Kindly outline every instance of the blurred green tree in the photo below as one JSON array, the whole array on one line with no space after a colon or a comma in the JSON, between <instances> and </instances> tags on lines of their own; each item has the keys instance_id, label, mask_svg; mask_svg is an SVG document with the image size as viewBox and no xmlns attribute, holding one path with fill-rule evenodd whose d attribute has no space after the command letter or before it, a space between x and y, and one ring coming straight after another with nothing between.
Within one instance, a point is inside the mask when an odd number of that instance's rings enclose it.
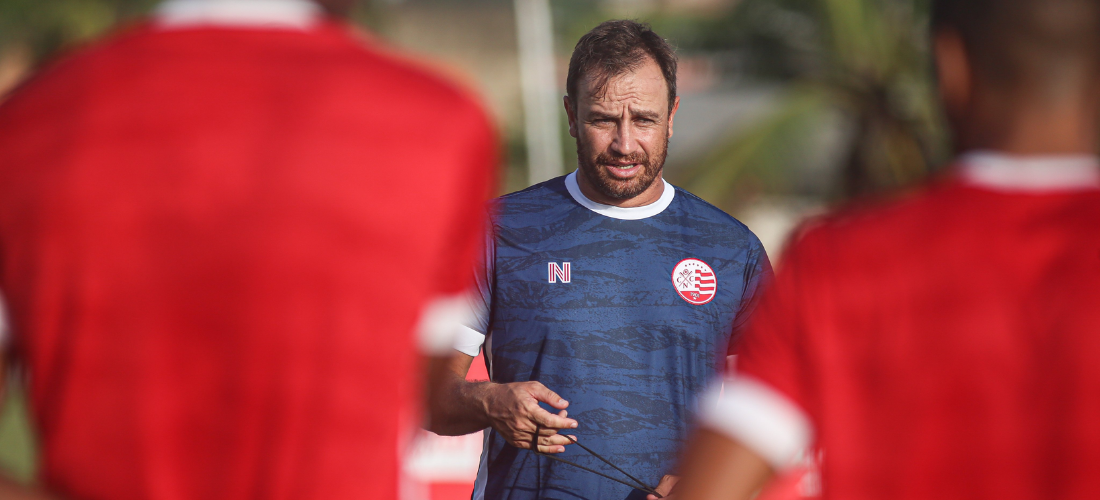
<instances>
[{"instance_id":1,"label":"blurred green tree","mask_svg":"<svg viewBox=\"0 0 1100 500\"><path fill-rule=\"evenodd\" d=\"M0 0L0 46L9 49L16 47L30 51L34 61L39 62L74 43L82 42L98 35L114 26L147 10L156 0L51 0L44 2L40 0Z\"/></svg>"},{"instance_id":2,"label":"blurred green tree","mask_svg":"<svg viewBox=\"0 0 1100 500\"><path fill-rule=\"evenodd\" d=\"M842 164L829 194L836 199L896 188L926 177L945 152L946 143L936 102L927 47L927 2L908 0L746 0L734 8L691 29L679 22L664 29L684 49L719 52L736 48L738 70L746 77L787 83L774 111L735 133L676 180L710 201L728 199L747 179L790 179L792 159L814 147L815 128L819 129L829 116L842 116L845 127Z\"/></svg>"}]
</instances>

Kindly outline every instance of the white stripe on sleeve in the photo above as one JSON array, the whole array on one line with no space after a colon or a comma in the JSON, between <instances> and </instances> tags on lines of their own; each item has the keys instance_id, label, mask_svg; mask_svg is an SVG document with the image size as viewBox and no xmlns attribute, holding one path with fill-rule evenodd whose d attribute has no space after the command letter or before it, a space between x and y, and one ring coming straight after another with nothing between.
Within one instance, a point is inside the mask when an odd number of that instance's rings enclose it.
<instances>
[{"instance_id":1,"label":"white stripe on sleeve","mask_svg":"<svg viewBox=\"0 0 1100 500\"><path fill-rule=\"evenodd\" d=\"M810 419L799 407L784 395L762 382L743 375L725 379L724 385L716 384L709 389L703 400L701 414L702 425L736 440L760 455L778 472L797 464L798 457L811 444L813 431Z\"/></svg>"},{"instance_id":2,"label":"white stripe on sleeve","mask_svg":"<svg viewBox=\"0 0 1100 500\"><path fill-rule=\"evenodd\" d=\"M486 339L486 335L472 328L463 325L455 340L454 349L470 356L477 356Z\"/></svg>"},{"instance_id":3,"label":"white stripe on sleeve","mask_svg":"<svg viewBox=\"0 0 1100 500\"><path fill-rule=\"evenodd\" d=\"M452 352L457 338L468 328L463 325L473 320L474 314L470 307L470 300L466 293L446 297L442 297L428 303L422 312L416 332L418 336L419 345L423 353L431 355L446 355Z\"/></svg>"}]
</instances>

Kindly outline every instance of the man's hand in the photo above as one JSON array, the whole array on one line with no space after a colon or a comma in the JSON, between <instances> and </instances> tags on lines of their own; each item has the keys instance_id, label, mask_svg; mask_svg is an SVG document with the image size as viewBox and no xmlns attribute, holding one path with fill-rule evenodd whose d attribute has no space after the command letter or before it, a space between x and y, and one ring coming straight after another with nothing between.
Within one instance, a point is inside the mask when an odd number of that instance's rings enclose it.
<instances>
[{"instance_id":1,"label":"man's hand","mask_svg":"<svg viewBox=\"0 0 1100 500\"><path fill-rule=\"evenodd\" d=\"M679 476L671 475L664 475L655 489L662 496L661 498L665 500L675 500L676 497L671 496L672 491L680 478ZM652 494L647 495L647 500L659 500L657 496Z\"/></svg>"},{"instance_id":2,"label":"man's hand","mask_svg":"<svg viewBox=\"0 0 1100 500\"><path fill-rule=\"evenodd\" d=\"M501 434L511 445L524 449L533 449L537 434L537 451L544 453L561 453L570 441L566 436L558 434L558 430L577 428L577 421L567 418L566 407L570 404L540 383L532 381L503 384L490 382L469 382L464 379L474 357L457 352L450 357L430 359L426 405L429 416L426 428L436 434L454 436L467 434L491 427ZM539 402L545 402L559 411L556 415L539 407Z\"/></svg>"},{"instance_id":3,"label":"man's hand","mask_svg":"<svg viewBox=\"0 0 1100 500\"><path fill-rule=\"evenodd\" d=\"M540 383L531 381L503 384L489 384L485 385L484 410L490 421L491 426L505 438L509 444L524 449L532 449L537 434L537 451L544 453L559 453L564 451L564 446L572 442L566 437L557 433L559 430L576 428L578 424L575 420L567 418L568 402ZM556 415L551 413L539 406L539 402L543 402L561 411Z\"/></svg>"}]
</instances>

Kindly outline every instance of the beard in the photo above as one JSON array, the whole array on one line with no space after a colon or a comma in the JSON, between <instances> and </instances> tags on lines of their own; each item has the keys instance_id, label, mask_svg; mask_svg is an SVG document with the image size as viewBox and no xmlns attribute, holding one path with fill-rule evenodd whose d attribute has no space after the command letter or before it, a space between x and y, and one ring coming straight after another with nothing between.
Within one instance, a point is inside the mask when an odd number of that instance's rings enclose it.
<instances>
[{"instance_id":1,"label":"beard","mask_svg":"<svg viewBox=\"0 0 1100 500\"><path fill-rule=\"evenodd\" d=\"M619 155L607 150L595 154L578 136L577 145L579 170L589 183L602 195L615 200L627 200L645 192L659 177L666 159L668 142L667 137L662 141L652 157L641 150L629 155ZM615 164L639 164L643 167L633 178L624 180L612 176L608 171Z\"/></svg>"}]
</instances>

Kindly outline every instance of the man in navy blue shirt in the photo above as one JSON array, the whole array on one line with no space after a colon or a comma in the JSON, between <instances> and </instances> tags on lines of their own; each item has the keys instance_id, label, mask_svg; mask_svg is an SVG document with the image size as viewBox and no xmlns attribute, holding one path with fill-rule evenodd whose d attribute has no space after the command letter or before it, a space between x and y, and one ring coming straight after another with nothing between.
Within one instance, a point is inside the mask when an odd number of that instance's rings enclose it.
<instances>
[{"instance_id":1,"label":"man in navy blue shirt","mask_svg":"<svg viewBox=\"0 0 1100 500\"><path fill-rule=\"evenodd\" d=\"M559 457L613 477L617 471L574 445L567 434L663 495L672 488L675 460L694 417L697 396L724 365L730 340L744 323L762 282L771 274L768 259L757 238L740 222L695 196L663 181L662 169L677 107L675 55L667 43L645 25L629 21L608 21L580 39L570 62L565 101L572 136L577 140L579 170L498 199L491 210L492 227L474 301L477 318L469 324L452 365L436 369L446 383L434 388L430 405L430 429L444 435L466 434L489 427L473 499L642 499L647 493L555 459ZM474 358L483 347L491 382L467 383L463 378Z\"/></svg>"}]
</instances>

